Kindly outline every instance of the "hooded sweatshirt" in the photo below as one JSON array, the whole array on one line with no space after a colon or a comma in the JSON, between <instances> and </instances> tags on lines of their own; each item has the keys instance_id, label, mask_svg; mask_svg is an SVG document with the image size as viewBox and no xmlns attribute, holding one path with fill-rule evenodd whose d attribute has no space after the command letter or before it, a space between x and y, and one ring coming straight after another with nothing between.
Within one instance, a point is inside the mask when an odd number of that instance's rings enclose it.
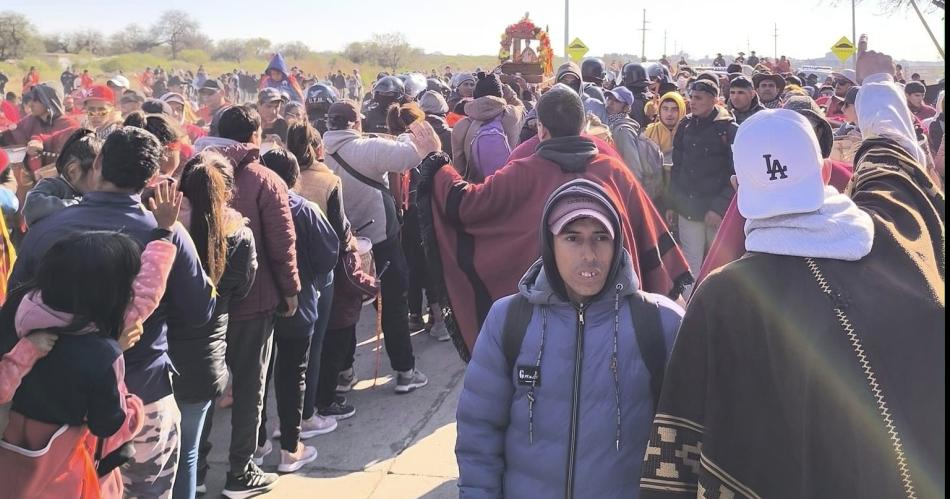
<instances>
[{"instance_id":1,"label":"hooded sweatshirt","mask_svg":"<svg viewBox=\"0 0 950 499\"><path fill-rule=\"evenodd\" d=\"M442 167L441 160L431 155L419 165L423 179L417 189L423 237L435 286L444 286L453 320L446 322L463 359L467 359L479 329L494 301L517 290L517 277L539 257L537 221L549 196L565 182L580 178L596 182L608 192L624 219L623 238L633 260L633 268L645 290L676 297L692 279L685 260L653 204L628 168L620 160L600 153L594 140L576 135L544 141L533 156L510 163L479 185L465 182L454 169ZM428 179L430 161L437 161L438 170Z\"/></svg>"},{"instance_id":2,"label":"hooded sweatshirt","mask_svg":"<svg viewBox=\"0 0 950 499\"><path fill-rule=\"evenodd\" d=\"M679 110L680 121L679 119L672 129L671 129L658 120L648 125L644 133L647 137L659 146L667 162L672 162L673 138L680 123L686 115L686 107L685 102L681 95L677 92L668 92L661 97L658 108L666 101L672 101L676 103Z\"/></svg>"},{"instance_id":3,"label":"hooded sweatshirt","mask_svg":"<svg viewBox=\"0 0 950 499\"><path fill-rule=\"evenodd\" d=\"M453 164L459 172L465 174L475 167L471 159L471 145L479 129L488 122L500 116L502 126L509 145L512 150L517 146L525 114L524 106L516 96L510 95L503 98L489 95L480 97L469 102L465 106L466 117L453 126L451 138L453 157ZM508 93L508 87L503 87L505 92Z\"/></svg>"},{"instance_id":4,"label":"hooded sweatshirt","mask_svg":"<svg viewBox=\"0 0 950 499\"><path fill-rule=\"evenodd\" d=\"M416 146L410 141L400 141L375 137L365 137L357 130L329 130L323 137L326 153L325 158L327 166L342 180L343 190L343 197L347 215L353 227L361 229L359 235L369 238L374 245L397 236L399 229L399 221L387 216L382 192L354 177L336 161L333 155L337 154L358 173L383 185L389 186L388 173L403 173L418 165L421 158Z\"/></svg>"},{"instance_id":5,"label":"hooded sweatshirt","mask_svg":"<svg viewBox=\"0 0 950 499\"><path fill-rule=\"evenodd\" d=\"M616 234L621 234L621 219L604 191L591 181L577 180L564 185L550 197L541 219L541 259L531 266L519 283L519 292L534 308L514 366L536 366L542 382L537 386L521 385L509 370L501 342L503 325L512 297L502 298L493 305L480 335L467 370L457 412L458 438L456 449L460 472L459 485L461 497L634 497L639 480L638 465L645 450L653 411L649 372L640 354L627 299L640 286L629 253L623 249L622 238L614 238L614 254L604 289L581 309L566 298L566 288L554 261L553 238L545 223L556 198L583 193L607 208ZM668 356L683 312L680 307L660 295L650 295L659 305L662 331ZM577 351L581 351L579 384L573 384ZM573 490L568 490L568 474L573 475ZM606 366L617 365L617 378ZM573 465L568 457L575 448ZM571 403L577 396L577 408Z\"/></svg>"},{"instance_id":6,"label":"hooded sweatshirt","mask_svg":"<svg viewBox=\"0 0 950 499\"><path fill-rule=\"evenodd\" d=\"M574 75L577 79L577 84L569 87L579 94L584 105L585 112L596 116L602 123L606 124L608 119L604 100L598 100L588 95L586 91L582 91L585 84L582 80L580 67L574 61L568 61L561 65L556 73L555 82L560 82L561 78L568 74Z\"/></svg>"},{"instance_id":7,"label":"hooded sweatshirt","mask_svg":"<svg viewBox=\"0 0 950 499\"><path fill-rule=\"evenodd\" d=\"M766 108L760 104L758 94L753 92L753 97L751 101L750 106L746 111L738 111L730 102L728 108L735 118L737 124L741 125L741 123L759 111Z\"/></svg>"},{"instance_id":8,"label":"hooded sweatshirt","mask_svg":"<svg viewBox=\"0 0 950 499\"><path fill-rule=\"evenodd\" d=\"M32 95L42 103L49 113L47 117L42 119L32 115L27 116L19 121L16 128L0 134L0 145L24 145L34 136L51 134L69 128L75 128L79 126L74 118L66 115L58 92L53 88L45 84L35 85Z\"/></svg>"},{"instance_id":9,"label":"hooded sweatshirt","mask_svg":"<svg viewBox=\"0 0 950 499\"><path fill-rule=\"evenodd\" d=\"M259 90L267 87L276 89L287 92L292 101L303 103L303 97L304 93L295 78L289 72L283 57L281 53L275 53L271 59L265 71L265 75L260 81ZM273 80L268 73L273 69L279 70L284 77L279 80Z\"/></svg>"}]
</instances>

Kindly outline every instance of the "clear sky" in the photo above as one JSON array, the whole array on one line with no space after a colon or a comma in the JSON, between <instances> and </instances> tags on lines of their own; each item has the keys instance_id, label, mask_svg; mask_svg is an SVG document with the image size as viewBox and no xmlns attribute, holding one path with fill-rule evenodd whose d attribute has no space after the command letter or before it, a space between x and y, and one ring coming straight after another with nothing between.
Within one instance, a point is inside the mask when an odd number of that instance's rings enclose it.
<instances>
[{"instance_id":1,"label":"clear sky","mask_svg":"<svg viewBox=\"0 0 950 499\"><path fill-rule=\"evenodd\" d=\"M28 15L42 33L90 27L109 33L133 22L146 26L153 22L163 10L174 8L190 11L201 23L203 31L213 38L247 38L261 36L276 42L300 40L317 50L339 50L348 42L368 38L373 32L403 32L412 44L432 53L496 54L503 29L529 11L536 24L548 25L556 53L562 53L564 27L564 4L559 0L407 0L237 0L219 1L201 0L125 1L3 0L0 10L12 10ZM851 38L851 9L849 0L665 0L657 1L625 0L587 1L571 0L570 38L579 37L590 47L590 55L609 53L640 53L642 10L647 9L648 30L646 44L648 58L657 58L664 50L664 32L667 52L683 49L692 56L754 50L764 56L773 56L773 26L778 23L778 52L796 58L821 57L843 34ZM889 17L882 14L881 0L862 0L857 7L857 33L868 32L873 49L884 51L902 60L939 60L938 54L912 9L903 10ZM939 41L944 42L944 24L939 10L925 14Z\"/></svg>"}]
</instances>

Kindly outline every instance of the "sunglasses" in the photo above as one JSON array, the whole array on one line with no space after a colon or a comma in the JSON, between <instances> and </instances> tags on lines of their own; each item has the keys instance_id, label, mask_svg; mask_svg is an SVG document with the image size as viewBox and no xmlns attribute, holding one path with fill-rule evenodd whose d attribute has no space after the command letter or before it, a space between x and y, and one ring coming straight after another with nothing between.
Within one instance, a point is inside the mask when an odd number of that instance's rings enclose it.
<instances>
[{"instance_id":1,"label":"sunglasses","mask_svg":"<svg viewBox=\"0 0 950 499\"><path fill-rule=\"evenodd\" d=\"M106 116L111 111L107 108L87 108L85 111L88 116L97 117Z\"/></svg>"},{"instance_id":2,"label":"sunglasses","mask_svg":"<svg viewBox=\"0 0 950 499\"><path fill-rule=\"evenodd\" d=\"M848 80L842 79L837 79L835 80L834 81L834 85L836 86L850 84L852 83Z\"/></svg>"}]
</instances>

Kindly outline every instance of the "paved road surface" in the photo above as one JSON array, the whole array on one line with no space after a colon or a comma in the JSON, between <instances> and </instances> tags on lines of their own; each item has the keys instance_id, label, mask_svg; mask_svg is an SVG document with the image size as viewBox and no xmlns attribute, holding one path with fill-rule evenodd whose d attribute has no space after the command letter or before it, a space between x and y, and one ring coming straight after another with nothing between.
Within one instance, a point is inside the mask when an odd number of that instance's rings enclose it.
<instances>
[{"instance_id":1,"label":"paved road surface","mask_svg":"<svg viewBox=\"0 0 950 499\"><path fill-rule=\"evenodd\" d=\"M379 376L376 388L372 387L376 360L375 315L373 307L366 306L357 331L358 342L356 366L360 382L347 398L358 409L355 417L340 422L337 431L305 441L317 448L320 454L317 460L296 473L283 476L271 493L258 497L275 498L302 498L391 499L415 498L438 499L457 497L456 481L458 474L454 451L456 429L455 412L465 367L450 342L438 342L424 333L416 334L413 339L418 368L430 377L430 385L407 395L397 395L393 392L394 376L384 349L380 358ZM230 410L217 409L212 440L214 446L210 460L212 468L207 478L208 498L217 498L224 485L230 427ZM275 450L264 462L264 471L275 471L279 460L278 443L274 440ZM268 403L269 415L268 429L272 432L277 420L275 402Z\"/></svg>"}]
</instances>

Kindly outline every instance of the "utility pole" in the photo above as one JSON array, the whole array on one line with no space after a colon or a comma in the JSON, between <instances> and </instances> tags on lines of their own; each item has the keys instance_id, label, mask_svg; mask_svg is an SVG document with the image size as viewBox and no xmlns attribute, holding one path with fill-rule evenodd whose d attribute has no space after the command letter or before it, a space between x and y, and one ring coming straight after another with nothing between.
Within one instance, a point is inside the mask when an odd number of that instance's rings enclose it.
<instances>
[{"instance_id":1,"label":"utility pole","mask_svg":"<svg viewBox=\"0 0 950 499\"><path fill-rule=\"evenodd\" d=\"M773 39L774 37L773 46L773 53L774 51L773 57L776 62L778 61L777 41L778 37L777 23L776 22L774 26L774 30Z\"/></svg>"},{"instance_id":2,"label":"utility pole","mask_svg":"<svg viewBox=\"0 0 950 499\"><path fill-rule=\"evenodd\" d=\"M564 56L569 57L568 53L569 39L569 0L565 0L565 19L564 42Z\"/></svg>"},{"instance_id":3,"label":"utility pole","mask_svg":"<svg viewBox=\"0 0 950 499\"><path fill-rule=\"evenodd\" d=\"M857 10L856 6L859 0L851 0L851 42L856 48L858 45L858 39L857 16L855 13ZM855 52L851 59L854 65L854 69L858 69L858 54L859 53Z\"/></svg>"},{"instance_id":4,"label":"utility pole","mask_svg":"<svg viewBox=\"0 0 950 499\"><path fill-rule=\"evenodd\" d=\"M643 9L643 19L641 31L642 31L641 59L642 61L646 61L645 49L646 31L649 31L646 27L648 22L646 16L646 9Z\"/></svg>"},{"instance_id":5,"label":"utility pole","mask_svg":"<svg viewBox=\"0 0 950 499\"><path fill-rule=\"evenodd\" d=\"M667 30L664 30L664 38L663 53L664 55L668 55L667 48Z\"/></svg>"}]
</instances>

